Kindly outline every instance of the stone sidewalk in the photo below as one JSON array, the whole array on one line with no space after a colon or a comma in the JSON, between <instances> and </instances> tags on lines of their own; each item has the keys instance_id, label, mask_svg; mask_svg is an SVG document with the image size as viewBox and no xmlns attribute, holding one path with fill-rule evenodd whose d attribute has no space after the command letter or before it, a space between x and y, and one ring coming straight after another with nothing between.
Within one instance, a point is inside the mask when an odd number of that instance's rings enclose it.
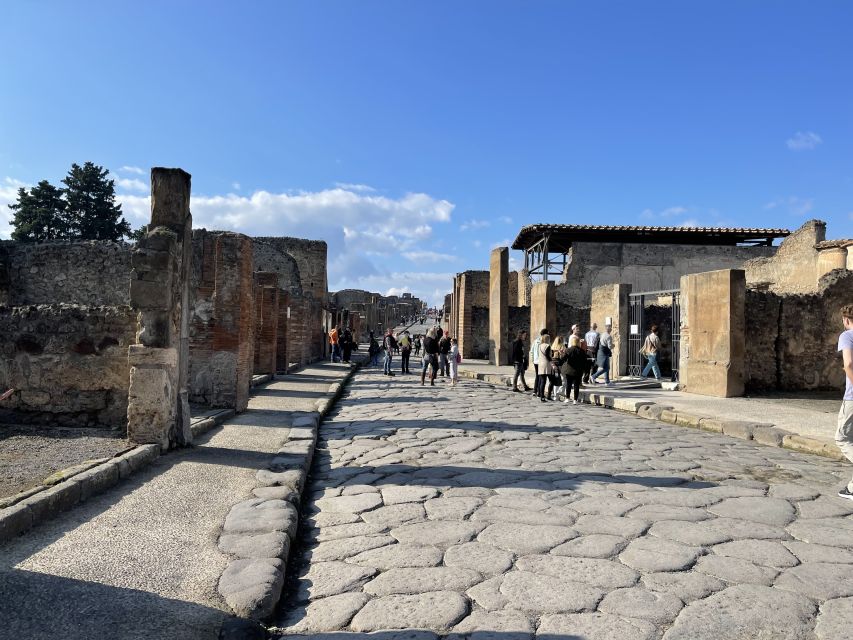
<instances>
[{"instance_id":1,"label":"stone sidewalk","mask_svg":"<svg viewBox=\"0 0 853 640\"><path fill-rule=\"evenodd\" d=\"M458 640L657 640L826 640L849 637L853 618L853 504L834 495L851 471L850 465L703 431L681 428L616 411L535 401L531 396L506 392L476 381L463 380L457 388L421 386L419 376L399 375L390 380L372 370L361 370L321 430L300 530L300 546L291 566L298 574L279 610L276 635L317 640L436 640L440 637Z\"/></svg>"},{"instance_id":2,"label":"stone sidewalk","mask_svg":"<svg viewBox=\"0 0 853 640\"><path fill-rule=\"evenodd\" d=\"M216 588L230 558L216 547L229 508L250 496L256 485L256 472L267 467L270 459L288 436L293 420L316 412L319 403L333 396L329 387L345 378L352 369L340 364L318 363L255 390L247 410L199 438L195 447L170 452L117 486L0 548L0 639L43 639L88 640L92 638L215 639L229 610Z\"/></svg>"},{"instance_id":3,"label":"stone sidewalk","mask_svg":"<svg viewBox=\"0 0 853 640\"><path fill-rule=\"evenodd\" d=\"M582 391L586 401L596 404L612 404L590 398L590 393L622 400L626 404L646 402L671 407L678 413L699 417L713 418L719 420L771 424L784 432L819 441L821 447L839 454L833 439L836 427L836 417L841 403L840 398L828 401L823 393L811 396L805 391L801 397L758 397L718 398L656 388L638 388L635 381L629 379L616 381L613 387L587 385ZM507 366L494 366L483 360L465 360L460 367L460 375L502 385L510 385L514 368ZM525 373L527 382L530 387L534 378L532 368Z\"/></svg>"}]
</instances>

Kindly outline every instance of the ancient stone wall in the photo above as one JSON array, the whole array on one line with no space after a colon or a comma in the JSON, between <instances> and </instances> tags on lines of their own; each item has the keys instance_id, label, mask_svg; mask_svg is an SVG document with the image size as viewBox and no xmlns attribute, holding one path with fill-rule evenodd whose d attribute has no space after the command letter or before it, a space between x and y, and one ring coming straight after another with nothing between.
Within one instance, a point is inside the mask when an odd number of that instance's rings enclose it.
<instances>
[{"instance_id":1,"label":"ancient stone wall","mask_svg":"<svg viewBox=\"0 0 853 640\"><path fill-rule=\"evenodd\" d=\"M511 357L512 343L515 341L519 331L526 331L528 334L527 348L529 349L531 332L530 321L530 306L517 307L511 306L508 309L508 318L507 341L509 348Z\"/></svg>"},{"instance_id":2,"label":"ancient stone wall","mask_svg":"<svg viewBox=\"0 0 853 640\"><path fill-rule=\"evenodd\" d=\"M812 293L817 291L819 274L818 269L818 252L816 244L825 240L826 224L818 220L810 220L783 241L774 255L746 261L743 266L746 276L747 286L751 288L762 288L782 294L793 293Z\"/></svg>"},{"instance_id":3,"label":"ancient stone wall","mask_svg":"<svg viewBox=\"0 0 853 640\"><path fill-rule=\"evenodd\" d=\"M813 294L783 295L767 291L749 290L746 297L745 314L746 338L746 385L748 390L790 390L832 389L841 393L844 387L844 378L837 346L838 335L843 330L839 308L853 300L853 272L844 269L830 272L820 279L818 292Z\"/></svg>"},{"instance_id":4,"label":"ancient stone wall","mask_svg":"<svg viewBox=\"0 0 853 640\"><path fill-rule=\"evenodd\" d=\"M592 289L597 286L614 283L630 283L635 292L677 289L682 275L721 269L739 268L750 258L774 256L777 247L671 245L603 243L575 243L569 254L570 263L565 271L563 285L558 290L558 300L566 304L585 307L590 304Z\"/></svg>"},{"instance_id":5,"label":"ancient stone wall","mask_svg":"<svg viewBox=\"0 0 853 640\"><path fill-rule=\"evenodd\" d=\"M255 237L252 242L254 268L258 271L278 273L279 285L280 289L289 293L302 294L302 284L299 267L295 258L275 245Z\"/></svg>"},{"instance_id":6,"label":"ancient stone wall","mask_svg":"<svg viewBox=\"0 0 853 640\"><path fill-rule=\"evenodd\" d=\"M0 388L17 390L0 408L0 422L47 424L53 426L96 427L125 432L129 378L126 349L135 341L136 315L128 306L85 307L74 305L57 304L19 307L0 306Z\"/></svg>"},{"instance_id":7,"label":"ancient stone wall","mask_svg":"<svg viewBox=\"0 0 853 640\"><path fill-rule=\"evenodd\" d=\"M325 241L309 240L286 237L260 237L254 239L254 243L264 243L271 246L279 251L290 255L295 259L298 269L302 293L311 295L317 300L321 302L325 301L328 289L327 276L327 245ZM262 263L258 263L260 269L267 271L278 271L278 269L269 267Z\"/></svg>"},{"instance_id":8,"label":"ancient stone wall","mask_svg":"<svg viewBox=\"0 0 853 640\"><path fill-rule=\"evenodd\" d=\"M580 307L560 302L558 297L556 306L557 318L556 327L549 327L549 330L557 333L551 335L561 335L565 337L571 333L571 327L576 324L580 325L582 334L588 331L590 315L590 307Z\"/></svg>"},{"instance_id":9,"label":"ancient stone wall","mask_svg":"<svg viewBox=\"0 0 853 640\"><path fill-rule=\"evenodd\" d=\"M459 275L458 314L456 333L452 332L459 340L459 348L463 358L473 358L475 344L488 343L489 334L488 321L475 323L473 314L476 307L488 309L489 303L489 271L467 271ZM478 318L482 318L482 314Z\"/></svg>"},{"instance_id":10,"label":"ancient stone wall","mask_svg":"<svg viewBox=\"0 0 853 640\"><path fill-rule=\"evenodd\" d=\"M277 371L278 357L277 358L278 340L279 300L278 275L273 272L255 272L255 288L254 292L255 304L255 317L254 374L259 375L267 374L275 375Z\"/></svg>"},{"instance_id":11,"label":"ancient stone wall","mask_svg":"<svg viewBox=\"0 0 853 640\"><path fill-rule=\"evenodd\" d=\"M27 243L0 241L0 303L12 306L65 303L85 305L126 305L129 301L129 280L131 268L131 245L107 241L75 241L40 243Z\"/></svg>"},{"instance_id":12,"label":"ancient stone wall","mask_svg":"<svg viewBox=\"0 0 853 640\"><path fill-rule=\"evenodd\" d=\"M471 310L471 336L469 346L469 353L466 357L474 359L488 359L490 346L489 333L489 307L473 307Z\"/></svg>"},{"instance_id":13,"label":"ancient stone wall","mask_svg":"<svg viewBox=\"0 0 853 640\"><path fill-rule=\"evenodd\" d=\"M628 297L631 291L630 285L620 283L596 287L592 293L592 302L590 310L590 321L598 324L599 330L603 333L608 317L612 323L611 336L613 340L613 348L610 362L611 370L611 376L619 376L627 374L628 358L627 350L629 330L629 314Z\"/></svg>"}]
</instances>

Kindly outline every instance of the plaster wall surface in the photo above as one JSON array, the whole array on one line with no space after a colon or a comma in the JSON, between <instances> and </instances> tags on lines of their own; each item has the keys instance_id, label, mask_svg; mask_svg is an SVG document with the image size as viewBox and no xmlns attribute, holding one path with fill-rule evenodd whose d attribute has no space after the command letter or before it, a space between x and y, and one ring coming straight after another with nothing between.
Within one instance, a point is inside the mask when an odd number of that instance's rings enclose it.
<instances>
[{"instance_id":1,"label":"plaster wall surface","mask_svg":"<svg viewBox=\"0 0 853 640\"><path fill-rule=\"evenodd\" d=\"M611 376L627 375L628 359L627 349L629 330L629 314L628 297L631 291L631 285L618 283L596 287L592 292L590 315L590 321L598 324L599 330L603 333L607 318L611 318L612 324L613 349L610 363L611 369Z\"/></svg>"},{"instance_id":2,"label":"plaster wall surface","mask_svg":"<svg viewBox=\"0 0 853 640\"><path fill-rule=\"evenodd\" d=\"M818 272L818 251L815 245L825 240L826 224L818 220L810 220L783 241L775 254L765 257L758 257L743 263L747 285L753 288L764 288L777 293L811 293L817 291L819 278L822 274Z\"/></svg>"}]
</instances>

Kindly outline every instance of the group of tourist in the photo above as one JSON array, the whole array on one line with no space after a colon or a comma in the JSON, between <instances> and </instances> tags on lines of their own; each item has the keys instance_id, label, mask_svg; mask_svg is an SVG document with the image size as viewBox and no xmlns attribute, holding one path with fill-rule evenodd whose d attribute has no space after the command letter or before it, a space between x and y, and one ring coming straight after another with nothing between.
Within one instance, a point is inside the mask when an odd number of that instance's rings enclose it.
<instances>
[{"instance_id":1,"label":"group of tourist","mask_svg":"<svg viewBox=\"0 0 853 640\"><path fill-rule=\"evenodd\" d=\"M339 325L332 328L328 335L329 339L332 362L339 362L350 363L352 350L357 349L357 344L349 327L342 329Z\"/></svg>"},{"instance_id":2,"label":"group of tourist","mask_svg":"<svg viewBox=\"0 0 853 640\"><path fill-rule=\"evenodd\" d=\"M416 356L423 350L421 361L421 384L425 386L427 374L433 387L438 376L447 378L451 386L456 386L458 382L458 366L461 362L457 339L444 332L439 326L434 326L423 336L411 336L409 331L405 330L395 335L392 329L388 329L382 339L382 345L378 342L373 332L370 332L368 352L371 365L379 367L379 355L384 353L383 364L383 374L390 377L395 375L392 366L394 355L399 353L401 359L400 374L410 374L410 360L413 350Z\"/></svg>"}]
</instances>

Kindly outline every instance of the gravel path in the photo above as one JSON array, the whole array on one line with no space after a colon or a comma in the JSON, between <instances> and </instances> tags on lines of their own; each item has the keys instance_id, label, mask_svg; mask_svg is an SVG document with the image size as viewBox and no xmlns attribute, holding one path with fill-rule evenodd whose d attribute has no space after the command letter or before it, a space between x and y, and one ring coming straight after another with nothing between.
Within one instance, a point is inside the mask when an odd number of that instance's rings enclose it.
<instances>
[{"instance_id":1,"label":"gravel path","mask_svg":"<svg viewBox=\"0 0 853 640\"><path fill-rule=\"evenodd\" d=\"M278 619L281 632L306 634L339 631L367 633L382 629L429 629L435 634L493 632L492 638L544 636L588 639L653 640L799 639L844 637L853 625L853 504L834 495L851 470L846 464L595 408L534 401L532 397L465 381L457 388L421 386L415 375L389 379L368 371L359 374L331 420L323 424L301 536L302 546L289 570L296 575Z\"/></svg>"}]
</instances>

